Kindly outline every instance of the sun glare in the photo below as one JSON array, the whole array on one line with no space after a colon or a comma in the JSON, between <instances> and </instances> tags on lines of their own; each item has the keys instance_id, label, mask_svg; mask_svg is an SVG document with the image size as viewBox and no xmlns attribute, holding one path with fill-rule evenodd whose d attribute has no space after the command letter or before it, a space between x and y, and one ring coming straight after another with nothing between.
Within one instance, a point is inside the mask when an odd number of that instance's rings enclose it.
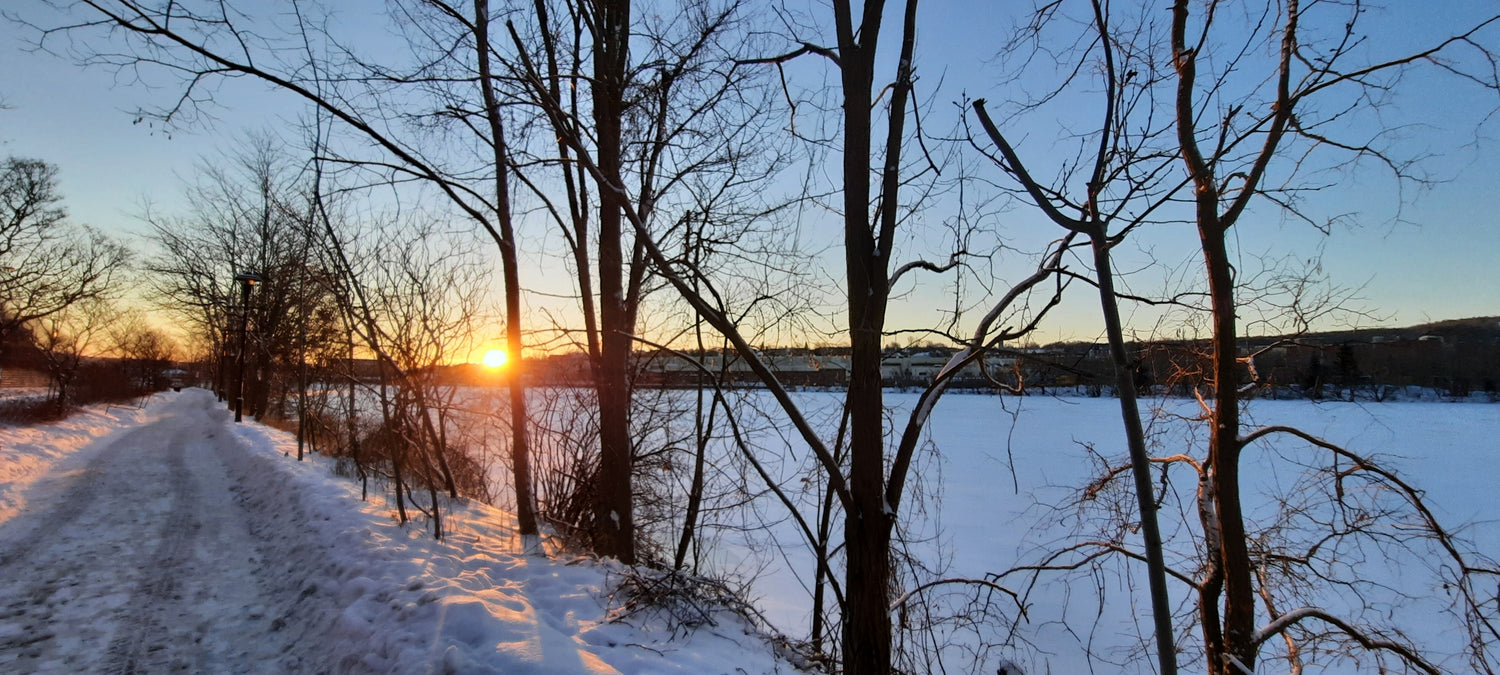
<instances>
[{"instance_id":1,"label":"sun glare","mask_svg":"<svg viewBox=\"0 0 1500 675\"><path fill-rule=\"evenodd\" d=\"M482 359L482 363L486 366L492 368L497 368L503 366L507 361L507 355L503 350L497 349L493 349L486 352Z\"/></svg>"}]
</instances>

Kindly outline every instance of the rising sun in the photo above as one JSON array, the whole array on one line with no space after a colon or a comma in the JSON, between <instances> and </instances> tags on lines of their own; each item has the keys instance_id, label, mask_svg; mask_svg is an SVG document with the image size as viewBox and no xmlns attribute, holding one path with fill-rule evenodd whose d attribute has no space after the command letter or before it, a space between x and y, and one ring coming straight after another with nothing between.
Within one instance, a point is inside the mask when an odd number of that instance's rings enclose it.
<instances>
[{"instance_id":1,"label":"rising sun","mask_svg":"<svg viewBox=\"0 0 1500 675\"><path fill-rule=\"evenodd\" d=\"M486 366L492 368L497 368L503 366L507 361L507 356L504 350L497 349L487 350L482 359L482 363Z\"/></svg>"}]
</instances>

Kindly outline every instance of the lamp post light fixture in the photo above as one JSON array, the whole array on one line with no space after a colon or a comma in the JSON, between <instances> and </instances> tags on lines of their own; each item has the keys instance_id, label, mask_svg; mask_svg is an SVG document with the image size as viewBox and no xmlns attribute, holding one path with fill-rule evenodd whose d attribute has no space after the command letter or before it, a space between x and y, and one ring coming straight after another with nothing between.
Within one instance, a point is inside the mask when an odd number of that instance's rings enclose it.
<instances>
[{"instance_id":1,"label":"lamp post light fixture","mask_svg":"<svg viewBox=\"0 0 1500 675\"><path fill-rule=\"evenodd\" d=\"M235 423L241 422L243 414L243 395L245 366L246 338L248 331L248 316L249 310L248 301L252 287L264 282L264 277L260 273L252 271L244 271L236 274L234 280L241 285L241 315L240 345L238 359L238 370L235 395Z\"/></svg>"}]
</instances>

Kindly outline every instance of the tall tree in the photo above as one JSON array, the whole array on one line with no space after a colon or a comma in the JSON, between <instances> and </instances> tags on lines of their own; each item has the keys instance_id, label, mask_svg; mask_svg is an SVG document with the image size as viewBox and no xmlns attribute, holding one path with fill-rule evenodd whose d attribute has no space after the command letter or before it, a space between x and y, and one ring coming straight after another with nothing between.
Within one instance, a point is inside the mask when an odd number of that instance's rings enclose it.
<instances>
[{"instance_id":1,"label":"tall tree","mask_svg":"<svg viewBox=\"0 0 1500 675\"><path fill-rule=\"evenodd\" d=\"M1106 304L1107 247L1128 231L1142 236L1154 221L1187 221L1197 228L1203 284L1186 295L1202 298L1210 335L1201 379L1185 373L1186 389L1201 400L1208 447L1148 459L1166 471L1190 471L1197 494L1182 497L1164 477L1156 500L1185 498L1184 513L1198 522L1171 529L1192 533L1192 541L1167 542L1190 568L1164 570L1193 598L1204 666L1215 675L1255 672L1261 655L1274 641L1295 673L1319 653L1438 672L1420 647L1397 638L1358 601L1346 617L1322 604L1364 586L1331 565L1369 540L1399 539L1403 548L1444 560L1436 578L1453 589L1454 610L1470 633L1469 658L1477 670L1491 670L1495 618L1472 595L1475 581L1496 574L1492 566L1472 557L1434 517L1422 494L1377 460L1291 427L1254 427L1241 416L1242 405L1259 384L1255 354L1242 352L1243 315L1267 304L1246 257L1247 223L1267 211L1325 229L1306 196L1326 183L1309 177L1335 175L1366 163L1387 170L1397 183L1417 180L1392 139L1387 98L1414 69L1428 64L1467 85L1497 91L1492 48L1497 17L1484 14L1419 50L1402 53L1399 40L1375 39L1365 24L1373 17L1361 3L1199 2L1174 1L1170 20L1140 9L1102 3L1053 3L1039 12L1026 37L1040 41L1040 25L1091 26L1077 44L1044 43L1047 49L1099 52L1093 67L1072 70L1104 77L1103 129L1082 161L1057 167L1058 184L1046 185L1008 142L1004 130L975 106L998 154L996 161L1054 222L1094 239L1097 281ZM1300 497L1264 493L1240 477L1245 456L1278 438L1305 445L1322 458L1290 458L1308 472L1289 490ZM1150 512L1139 474L1145 463L1133 447L1129 463L1110 467L1086 490L1094 496L1117 477L1134 475L1139 513ZM1040 567L1064 569L1077 563L1069 554L1146 556L1107 542L1091 541L1069 547ZM1328 529L1346 513L1364 513L1378 499L1380 514ZM1302 326L1314 308L1293 303L1287 321ZM1096 168L1082 186L1067 186L1074 166ZM1181 635L1180 659L1195 652L1192 635ZM1115 69L1108 52L1124 53L1132 65ZM1100 182L1097 158L1112 161Z\"/></svg>"},{"instance_id":2,"label":"tall tree","mask_svg":"<svg viewBox=\"0 0 1500 675\"><path fill-rule=\"evenodd\" d=\"M461 390L443 376L446 369L474 350L479 326L486 320L483 308L490 273L472 241L443 232L440 222L402 220L374 230L363 224L356 233L329 227L335 238L325 256L334 272L329 287L360 345L376 358L383 374L382 385L375 393L381 406L381 440L386 443L393 480L429 492L426 509L433 519L435 536L443 536L438 490L454 498L487 496L487 477L474 469L477 463L453 440L455 410L461 405Z\"/></svg>"},{"instance_id":3,"label":"tall tree","mask_svg":"<svg viewBox=\"0 0 1500 675\"><path fill-rule=\"evenodd\" d=\"M1328 231L1309 195L1349 179L1364 163L1385 169L1397 184L1420 180L1400 153L1392 120L1403 113L1392 99L1412 70L1429 65L1463 85L1495 90L1492 49L1495 19L1488 10L1421 49L1402 53L1404 41L1369 29L1376 10L1359 3L1174 2L1171 18L1135 6L1089 1L1045 4L1019 32L1030 74L1054 62L1030 59L1043 52L1061 62L1058 85L1027 103L1007 102L997 124L980 100L973 107L995 152L992 159L1011 176L1016 193L1062 227L1089 237L1130 443L1129 461L1111 465L1083 492L1090 501L1120 476L1132 476L1144 552L1098 536L1054 551L1038 569L1066 570L1082 557L1121 554L1149 565L1161 670L1201 649L1210 673L1254 673L1262 651L1274 642L1295 673L1322 652L1345 658L1401 661L1408 670L1434 671L1422 648L1397 639L1357 601L1350 616L1323 608L1362 582L1330 571L1328 563L1364 542L1400 529L1403 546L1443 560L1442 584L1455 588L1454 609L1472 635L1469 657L1478 670L1489 670L1494 621L1466 589L1495 571L1456 543L1409 484L1375 460L1293 428L1250 426L1240 415L1244 401L1266 382L1240 338L1247 330L1241 316L1283 312L1290 332L1306 331L1308 318L1329 312L1302 274L1290 274L1293 302L1278 308L1244 242L1261 240L1241 226L1272 213ZM1110 254L1121 241L1184 221L1197 225L1203 281L1177 296L1149 301L1204 310L1211 330L1202 373L1175 373L1202 402L1208 447L1151 457L1131 426L1133 389L1112 305L1143 301L1112 291ZM1321 460L1291 459L1307 473L1289 491L1300 496L1295 501L1240 479L1242 456L1284 435L1326 454ZM1080 139L1078 155L1039 157L1012 146L1012 128L1032 130L1025 115L1059 121L1083 108L1102 120L1081 137L1075 125L1041 140ZM1189 567L1172 569L1152 551L1150 515L1161 502L1180 498L1168 472L1189 471L1197 490L1183 510L1199 522L1166 527L1194 537L1165 542L1168 558L1187 561ZM1194 603L1201 642L1186 632L1172 645L1169 609L1159 581L1178 584ZM1330 531L1326 524L1366 506L1356 494L1387 500L1381 516ZM1162 478L1154 489L1145 470L1149 462L1161 468ZM1331 489L1318 483L1325 471L1341 475Z\"/></svg>"},{"instance_id":4,"label":"tall tree","mask_svg":"<svg viewBox=\"0 0 1500 675\"><path fill-rule=\"evenodd\" d=\"M247 337L247 398L251 411L273 411L279 415L290 387L298 379L306 340L329 331L325 313L327 296L313 279L322 273L314 253L321 240L313 222L309 186L280 143L266 134L247 138L237 151L199 161L200 174L183 188L192 206L186 214L146 213L145 218L152 226L156 250L143 262L153 297L168 311L183 319L187 326L219 347L216 352L224 360L239 331L238 312L247 311L253 337ZM264 280L248 308L239 308L240 288L234 276L245 271L259 272Z\"/></svg>"},{"instance_id":5,"label":"tall tree","mask_svg":"<svg viewBox=\"0 0 1500 675\"><path fill-rule=\"evenodd\" d=\"M594 533L596 551L632 565L636 560L636 551L632 482L633 463L629 419L631 405L630 356L633 348L634 316L627 305L622 213L623 191L622 148L631 25L631 2L627 0L601 0L589 4L592 32L593 67L590 82L597 162L600 174L598 219L599 351L596 386L599 408L600 462L595 490Z\"/></svg>"},{"instance_id":6,"label":"tall tree","mask_svg":"<svg viewBox=\"0 0 1500 675\"><path fill-rule=\"evenodd\" d=\"M530 428L525 380L519 367L524 358L520 274L516 230L512 219L509 152L492 65L489 4L487 0L475 0L473 30L479 82L494 160L494 211L498 232L495 241L500 251L504 278L507 352L517 365L508 382L512 450L511 458L518 524L527 552L541 553L533 487Z\"/></svg>"},{"instance_id":7,"label":"tall tree","mask_svg":"<svg viewBox=\"0 0 1500 675\"><path fill-rule=\"evenodd\" d=\"M1136 63L1141 54L1119 44L1121 38L1112 31L1108 2L1093 0L1085 4L1089 30L1061 52L1077 56L1080 62L1043 100L1075 95L1070 88L1102 85L1097 131L1091 131L1078 156L1060 160L1089 168L1082 184L1067 185L1072 171L1057 170L1060 186L1042 183L1034 166L1023 159L991 117L982 99L971 104L987 136L999 152L990 158L1011 177L1026 200L1067 233L1087 238L1093 262L1093 283L1097 288L1133 479L1149 586L1159 672L1165 675L1177 673L1177 650L1155 491L1150 471L1151 460L1135 386L1136 369L1129 354L1111 252L1131 231L1152 220L1176 195L1181 180L1170 170L1173 157L1154 148L1164 131L1136 122L1134 110L1149 107L1159 79L1147 63ZM1056 5L1039 12L1028 30L1039 31L1063 9ZM1096 72L1100 82L1077 82L1079 72Z\"/></svg>"},{"instance_id":8,"label":"tall tree","mask_svg":"<svg viewBox=\"0 0 1500 675\"><path fill-rule=\"evenodd\" d=\"M745 210L756 211L752 197L781 162L777 144L767 139L766 90L734 58L746 50L745 3L689 0L670 10L637 16L628 0L610 0L590 3L532 3L531 17L509 23L514 51L512 71L520 87L513 96L536 113L547 132L535 134L526 149L533 165L555 169L552 175L533 170L517 174L540 209L556 222L569 248L583 319L581 346L589 355L599 415L599 462L591 527L599 552L634 562L639 535L635 521L633 391L632 361L643 303L651 287L646 240L675 251L693 222L743 219ZM735 250L736 242L730 238L717 244Z\"/></svg>"},{"instance_id":9,"label":"tall tree","mask_svg":"<svg viewBox=\"0 0 1500 675\"><path fill-rule=\"evenodd\" d=\"M1240 476L1241 459L1247 446L1276 431L1261 429L1245 433L1240 414L1242 365L1238 350L1237 292L1231 234L1257 198L1269 193L1264 187L1276 164L1293 162L1287 155L1294 141L1319 149L1343 150L1397 169L1401 167L1378 142L1352 143L1337 141L1324 126L1336 118L1314 106L1317 98L1340 86L1357 92L1380 86L1379 79L1414 64L1441 59L1460 48L1478 48L1481 66L1473 70L1438 60L1439 66L1485 88L1500 92L1500 82L1488 66L1495 58L1480 42L1486 28L1500 23L1500 15L1486 18L1425 49L1382 59L1364 57L1359 50L1361 7L1344 9L1344 16L1319 16L1298 0L1255 7L1275 30L1256 31L1241 45L1256 45L1258 39L1273 47L1273 63L1242 86L1232 65L1211 61L1213 54L1238 47L1215 42L1223 36L1220 17L1240 10L1234 3L1212 2L1203 7L1185 0L1174 0L1170 32L1171 61L1176 77L1174 116L1178 152L1192 188L1193 212L1201 247L1211 309L1212 348L1209 407L1209 446L1204 472L1202 522L1209 564L1201 586L1199 607L1209 673L1226 675L1255 669L1260 646L1269 637L1300 621L1324 618L1315 612L1280 614L1276 628L1257 630L1257 564L1251 550ZM1372 645L1355 635L1370 648L1391 648L1418 668L1431 669L1421 658L1397 645ZM1318 38L1319 23L1342 20L1325 41Z\"/></svg>"}]
</instances>

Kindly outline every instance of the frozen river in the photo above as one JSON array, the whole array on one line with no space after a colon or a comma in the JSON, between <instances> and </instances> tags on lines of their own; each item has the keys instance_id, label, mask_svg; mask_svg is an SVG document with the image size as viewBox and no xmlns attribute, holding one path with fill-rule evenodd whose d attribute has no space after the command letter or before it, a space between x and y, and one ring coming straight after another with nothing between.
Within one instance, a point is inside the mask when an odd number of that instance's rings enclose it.
<instances>
[{"instance_id":1,"label":"frozen river","mask_svg":"<svg viewBox=\"0 0 1500 675\"><path fill-rule=\"evenodd\" d=\"M926 501L902 504L912 554L932 570L923 578L954 577L977 578L1046 559L1049 554L1082 541L1112 539L1139 548L1133 523L1109 520L1116 505L1135 512L1128 482L1081 501L1078 492L1108 463L1116 467L1125 453L1118 404L1114 399L948 395L938 406L929 425L930 449L913 470ZM1476 551L1500 556L1500 506L1491 496L1500 479L1500 405L1425 403L1315 403L1304 401L1255 401L1248 408L1245 426L1292 425L1379 462L1422 490L1432 511ZM1140 567L1114 557L1083 565L1077 573L1045 575L1034 587L1017 574L1003 581L1024 595L1025 617L1003 596L990 597L988 622L973 628L970 613L937 632L959 645L948 668L991 673L1001 658L1021 663L1028 673L1149 672L1149 614ZM1346 478L1352 504L1394 510L1376 537L1353 541L1331 555L1321 571L1353 583L1334 591L1287 589L1283 601L1311 602L1359 621L1391 624L1429 652L1440 666L1459 672L1470 669L1458 655L1465 638L1447 603L1441 565L1428 546L1406 552L1398 541L1415 523L1411 511L1389 496L1352 498L1363 483ZM1291 438L1248 447L1241 464L1252 531L1268 546L1307 547L1337 508L1319 496L1343 488L1330 482L1330 454ZM730 543L721 559L760 576L755 588L770 619L790 635L806 635L813 556L802 546L767 549L763 538L751 536L751 544ZM1163 502L1163 526L1172 567L1196 579L1196 474L1184 463L1157 477L1170 496ZM1204 454L1196 401L1157 401L1148 423L1153 455ZM1190 588L1178 582L1171 590L1179 608L1179 644L1196 644ZM1308 643L1303 658L1330 666L1306 668L1308 673L1367 672L1374 662L1334 661ZM837 394L805 393L797 395L811 410L836 411ZM944 601L971 611L972 588L944 586ZM757 440L762 448L790 447L792 455L804 459L806 450L764 431ZM886 400L900 422L916 395L887 392ZM975 663L967 652L978 641L1000 642ZM781 541L796 541L795 529L786 521L775 527ZM763 499L761 514L775 521L778 508ZM1267 659L1285 648L1275 641L1266 646ZM783 470L784 481L797 485L796 472ZM784 461L781 467L806 467L803 461ZM1289 665L1266 660L1274 673Z\"/></svg>"}]
</instances>

